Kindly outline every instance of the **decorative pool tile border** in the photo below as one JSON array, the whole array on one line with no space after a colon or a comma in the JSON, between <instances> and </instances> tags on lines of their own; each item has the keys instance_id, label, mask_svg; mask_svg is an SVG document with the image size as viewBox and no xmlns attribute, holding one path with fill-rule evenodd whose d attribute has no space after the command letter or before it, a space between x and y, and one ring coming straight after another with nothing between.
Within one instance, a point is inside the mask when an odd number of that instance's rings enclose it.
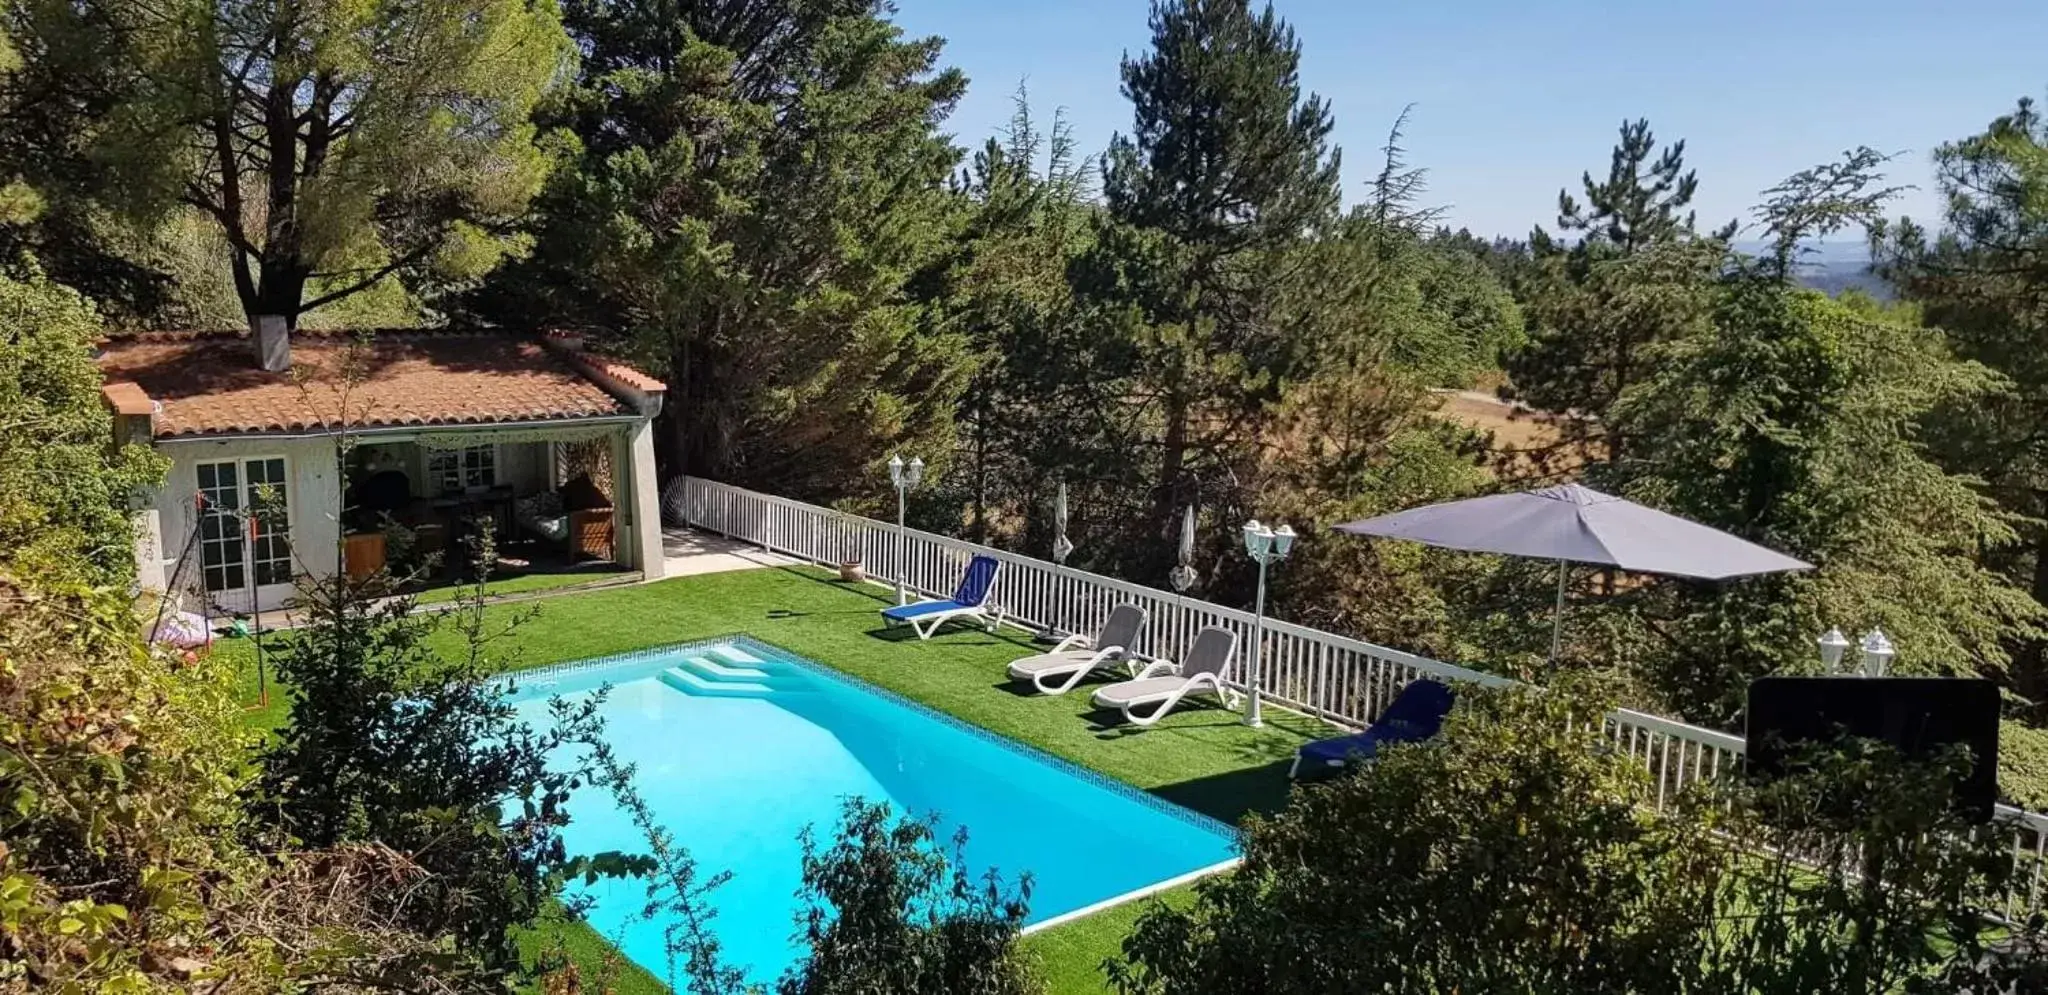
<instances>
[{"instance_id":1,"label":"decorative pool tile border","mask_svg":"<svg viewBox=\"0 0 2048 995\"><path fill-rule=\"evenodd\" d=\"M791 649L741 632L601 656L518 669L500 676L511 685L539 688L524 678L552 676L632 662L665 655L706 650L721 646L734 646L799 667L814 676L837 682L895 703L998 746L1050 766L1193 825L1238 841L1240 834L1238 828L1213 817L1176 804L1134 786L1038 748L1014 740L866 680L811 659Z\"/></svg>"}]
</instances>

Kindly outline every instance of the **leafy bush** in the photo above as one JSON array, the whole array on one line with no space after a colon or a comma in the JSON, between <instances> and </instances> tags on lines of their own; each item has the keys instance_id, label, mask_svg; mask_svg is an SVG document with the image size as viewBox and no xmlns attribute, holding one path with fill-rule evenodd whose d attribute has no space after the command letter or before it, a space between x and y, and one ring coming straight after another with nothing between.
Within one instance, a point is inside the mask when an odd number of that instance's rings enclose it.
<instances>
[{"instance_id":1,"label":"leafy bush","mask_svg":"<svg viewBox=\"0 0 2048 995\"><path fill-rule=\"evenodd\" d=\"M950 854L938 841L935 819L896 818L887 804L848 799L835 842L822 849L808 829L803 836L803 887L810 904L799 929L812 954L778 983L779 995L856 995L885 992L944 992L950 995L1030 995L1039 986L1015 944L1028 907L1029 878L1010 888L993 869L978 881L965 871L965 830L954 837Z\"/></svg>"},{"instance_id":2,"label":"leafy bush","mask_svg":"<svg viewBox=\"0 0 2048 995\"><path fill-rule=\"evenodd\" d=\"M398 989L431 975L444 991L474 991L490 980L456 968L439 938L396 929L380 911L403 903L422 875L419 865L385 848L353 847L314 853L242 844L249 829L239 797L248 775L248 743L232 693L236 675L224 658L175 656L143 646L126 587L134 564L126 505L133 490L152 481L162 461L139 447L113 446L112 422L101 402L89 344L98 327L90 306L70 291L41 281L0 283L0 479L0 991L93 992L206 989L235 992L309 988Z\"/></svg>"},{"instance_id":3,"label":"leafy bush","mask_svg":"<svg viewBox=\"0 0 2048 995\"><path fill-rule=\"evenodd\" d=\"M132 578L134 530L126 512L132 492L160 480L165 461L143 446L113 446L113 421L100 396L101 377L91 357L94 339L103 331L92 304L68 288L39 279L21 280L0 277L0 550L25 573L32 571L40 578L112 585Z\"/></svg>"},{"instance_id":4,"label":"leafy bush","mask_svg":"<svg viewBox=\"0 0 2048 995\"><path fill-rule=\"evenodd\" d=\"M549 766L550 755L567 744L594 741L600 728L595 697L573 708L555 701L549 728L535 731L509 705L484 648L500 631L485 631L480 581L468 603L451 616L414 614L411 598L378 599L382 585L337 576L302 589L307 624L283 642L276 669L290 701L290 721L261 755L262 772L251 803L262 818L308 847L373 843L410 856L425 873L393 915L419 935L447 936L489 970L512 972L520 963L512 930L541 916L568 874L595 869L622 870L607 854L600 865L570 860L560 833L569 820L564 803L585 772L575 766ZM452 621L463 640L454 654L436 650L429 637Z\"/></svg>"},{"instance_id":5,"label":"leafy bush","mask_svg":"<svg viewBox=\"0 0 2048 995\"><path fill-rule=\"evenodd\" d=\"M1675 986L1685 964L1697 962L1706 881L1696 864L1703 832L1651 818L1639 806L1649 786L1641 766L1600 746L1595 706L1565 695L1518 691L1465 697L1434 746L1389 750L1367 773L1298 791L1287 809L1273 817L1247 820L1244 863L1235 874L1203 883L1191 908L1154 907L1142 918L1111 973L1121 991L1133 993L1626 991Z\"/></svg>"},{"instance_id":6,"label":"leafy bush","mask_svg":"<svg viewBox=\"0 0 2048 995\"><path fill-rule=\"evenodd\" d=\"M1695 799L1697 821L1713 823L1722 860L1714 928L1706 934L1702 977L1687 990L1720 993L1828 991L1857 995L1898 992L1995 992L2026 978L2029 992L2048 982L2048 958L2036 956L1994 969L1985 960L2011 932L1994 920L2016 872L2010 828L1977 829L1955 812L1953 785L1971 760L1961 747L1929 762L1909 762L1887 745L1851 739L1802 751L1783 776L1769 782L1717 784ZM2023 947L2039 941L2040 923L2022 928Z\"/></svg>"},{"instance_id":7,"label":"leafy bush","mask_svg":"<svg viewBox=\"0 0 2048 995\"><path fill-rule=\"evenodd\" d=\"M1286 811L1248 823L1244 864L1236 874L1201 884L1192 907L1149 909L1107 970L1124 993L1573 993L1839 993L2003 991L2020 976L2048 981L2048 960L1990 969L1986 956L2002 933L1990 915L2013 868L2009 831L1974 832L1951 813L1950 764L1913 764L1874 744L1852 742L1808 756L1793 775L1767 785L1721 784L1687 796L1665 813L1652 811L1648 773L1601 735L1606 703L1573 689L1468 691L1435 743L1392 749L1363 771L1298 791Z\"/></svg>"}]
</instances>

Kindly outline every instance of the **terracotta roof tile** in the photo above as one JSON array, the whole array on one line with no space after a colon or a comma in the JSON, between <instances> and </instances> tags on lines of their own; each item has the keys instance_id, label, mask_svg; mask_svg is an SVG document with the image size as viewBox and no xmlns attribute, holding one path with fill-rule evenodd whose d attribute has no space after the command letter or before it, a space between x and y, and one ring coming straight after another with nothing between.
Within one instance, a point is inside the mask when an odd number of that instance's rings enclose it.
<instances>
[{"instance_id":1,"label":"terracotta roof tile","mask_svg":"<svg viewBox=\"0 0 2048 995\"><path fill-rule=\"evenodd\" d=\"M599 372L636 389L647 392L666 392L666 383L647 375L621 361L598 354L585 354L586 360Z\"/></svg>"},{"instance_id":2,"label":"terracotta roof tile","mask_svg":"<svg viewBox=\"0 0 2048 995\"><path fill-rule=\"evenodd\" d=\"M117 414L124 416L148 416L154 414L154 405L152 399L137 383L122 381L106 383L102 389L102 394Z\"/></svg>"},{"instance_id":3,"label":"terracotta roof tile","mask_svg":"<svg viewBox=\"0 0 2048 995\"><path fill-rule=\"evenodd\" d=\"M150 333L103 342L100 364L109 381L128 381L163 406L154 423L157 437L315 430L339 425L345 411L358 428L479 424L629 415L635 410L537 342L503 333L383 332L358 351L362 379L344 395L337 382L354 344L351 338L302 332L293 335L293 372L273 373L260 370L246 335L214 333Z\"/></svg>"}]
</instances>

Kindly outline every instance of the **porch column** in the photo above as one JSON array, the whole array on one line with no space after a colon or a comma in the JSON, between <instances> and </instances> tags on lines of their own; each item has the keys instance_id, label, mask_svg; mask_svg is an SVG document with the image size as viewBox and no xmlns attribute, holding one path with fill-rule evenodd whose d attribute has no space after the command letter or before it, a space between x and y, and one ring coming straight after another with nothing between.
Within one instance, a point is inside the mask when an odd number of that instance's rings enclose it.
<instances>
[{"instance_id":1,"label":"porch column","mask_svg":"<svg viewBox=\"0 0 2048 995\"><path fill-rule=\"evenodd\" d=\"M644 418L613 438L613 463L615 479L614 539L624 567L641 570L646 580L660 579L665 573L652 421Z\"/></svg>"},{"instance_id":2,"label":"porch column","mask_svg":"<svg viewBox=\"0 0 2048 995\"><path fill-rule=\"evenodd\" d=\"M138 586L145 591L165 593L167 589L167 578L163 553L162 515L158 507L152 503L135 512L132 518L135 533L134 546Z\"/></svg>"}]
</instances>

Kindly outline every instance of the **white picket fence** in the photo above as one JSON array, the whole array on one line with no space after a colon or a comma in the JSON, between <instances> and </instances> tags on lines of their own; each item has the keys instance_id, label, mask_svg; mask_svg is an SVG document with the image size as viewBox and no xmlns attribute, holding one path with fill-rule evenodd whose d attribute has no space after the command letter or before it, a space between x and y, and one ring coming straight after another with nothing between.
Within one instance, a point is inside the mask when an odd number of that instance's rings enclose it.
<instances>
[{"instance_id":1,"label":"white picket fence","mask_svg":"<svg viewBox=\"0 0 2048 995\"><path fill-rule=\"evenodd\" d=\"M1262 647L1251 648L1254 619L1250 613L952 538L924 532L703 479L685 477L679 511L686 524L824 565L858 555L870 577L893 583L899 577L917 595L949 596L971 556L986 555L1003 562L993 599L1011 621L1036 629L1091 632L1116 604L1129 602L1146 609L1150 620L1137 653L1177 660L1202 628L1216 626L1237 632L1242 646L1231 686L1244 691L1247 661L1256 661L1261 694L1275 705L1353 728L1368 724L1407 682L1424 677L1502 687L1514 681L1382 646L1267 618ZM1619 747L1650 769L1660 810L1691 783L1739 769L1746 744L1740 737L1633 710L1618 709L1607 716L1607 730ZM2013 829L2015 850L2029 871L2011 899L2014 914L2039 906L2048 856L2048 816L2000 805L1998 813Z\"/></svg>"}]
</instances>

